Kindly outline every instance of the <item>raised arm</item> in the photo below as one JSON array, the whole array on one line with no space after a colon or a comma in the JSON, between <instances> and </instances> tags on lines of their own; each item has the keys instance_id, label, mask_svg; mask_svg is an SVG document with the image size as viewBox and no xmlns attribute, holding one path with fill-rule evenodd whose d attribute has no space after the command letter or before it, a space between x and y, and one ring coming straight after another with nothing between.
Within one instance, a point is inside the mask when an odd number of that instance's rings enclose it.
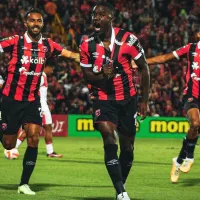
<instances>
[{"instance_id":1,"label":"raised arm","mask_svg":"<svg viewBox=\"0 0 200 200\"><path fill-rule=\"evenodd\" d=\"M77 62L80 62L80 54L78 53L73 52L66 49L63 49L61 53L61 57L62 56L66 58L70 58L73 59Z\"/></svg>"},{"instance_id":2,"label":"raised arm","mask_svg":"<svg viewBox=\"0 0 200 200\"><path fill-rule=\"evenodd\" d=\"M173 53L169 53L167 54L161 55L150 58L147 59L147 63L150 65L153 64L157 64L164 63L175 58L176 58L174 54Z\"/></svg>"}]
</instances>

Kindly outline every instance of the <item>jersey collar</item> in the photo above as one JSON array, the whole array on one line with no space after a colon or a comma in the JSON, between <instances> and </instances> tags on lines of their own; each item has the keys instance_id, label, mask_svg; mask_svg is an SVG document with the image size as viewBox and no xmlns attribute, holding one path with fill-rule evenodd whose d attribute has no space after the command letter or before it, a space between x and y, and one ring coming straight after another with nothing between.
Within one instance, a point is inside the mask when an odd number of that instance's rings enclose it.
<instances>
[{"instance_id":1,"label":"jersey collar","mask_svg":"<svg viewBox=\"0 0 200 200\"><path fill-rule=\"evenodd\" d=\"M114 45L115 39L115 32L113 26L112 28L111 41L110 45L109 46L111 52L112 50Z\"/></svg>"},{"instance_id":2,"label":"jersey collar","mask_svg":"<svg viewBox=\"0 0 200 200\"><path fill-rule=\"evenodd\" d=\"M115 39L115 32L113 27L112 26L111 40L111 42L109 46L110 51L112 51L114 45ZM101 41L99 44L102 46L104 46L103 42Z\"/></svg>"},{"instance_id":3,"label":"jersey collar","mask_svg":"<svg viewBox=\"0 0 200 200\"><path fill-rule=\"evenodd\" d=\"M33 42L29 36L28 37L27 30L24 35L25 39L26 39L27 43L32 43ZM38 42L40 44L42 44L42 34Z\"/></svg>"},{"instance_id":4,"label":"jersey collar","mask_svg":"<svg viewBox=\"0 0 200 200\"><path fill-rule=\"evenodd\" d=\"M200 49L200 40L198 43L198 49Z\"/></svg>"}]
</instances>

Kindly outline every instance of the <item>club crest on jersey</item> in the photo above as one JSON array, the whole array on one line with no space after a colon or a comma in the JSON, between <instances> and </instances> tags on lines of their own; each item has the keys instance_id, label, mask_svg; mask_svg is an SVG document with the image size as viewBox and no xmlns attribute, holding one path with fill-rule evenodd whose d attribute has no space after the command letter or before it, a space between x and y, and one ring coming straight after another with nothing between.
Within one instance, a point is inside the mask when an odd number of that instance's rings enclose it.
<instances>
[{"instance_id":1,"label":"club crest on jersey","mask_svg":"<svg viewBox=\"0 0 200 200\"><path fill-rule=\"evenodd\" d=\"M193 100L192 96L191 98L188 98L187 100L188 102L192 102Z\"/></svg>"},{"instance_id":2,"label":"club crest on jersey","mask_svg":"<svg viewBox=\"0 0 200 200\"><path fill-rule=\"evenodd\" d=\"M106 63L106 64L113 63L113 60L108 57L104 55L102 55L102 58L105 59Z\"/></svg>"},{"instance_id":3,"label":"club crest on jersey","mask_svg":"<svg viewBox=\"0 0 200 200\"><path fill-rule=\"evenodd\" d=\"M98 117L101 115L100 109L99 109L95 111L95 116Z\"/></svg>"},{"instance_id":4,"label":"club crest on jersey","mask_svg":"<svg viewBox=\"0 0 200 200\"><path fill-rule=\"evenodd\" d=\"M2 123L2 130L6 130L7 128L7 124L6 123Z\"/></svg>"},{"instance_id":5,"label":"club crest on jersey","mask_svg":"<svg viewBox=\"0 0 200 200\"><path fill-rule=\"evenodd\" d=\"M48 52L48 48L45 46L43 46L42 49L43 52Z\"/></svg>"},{"instance_id":6,"label":"club crest on jersey","mask_svg":"<svg viewBox=\"0 0 200 200\"><path fill-rule=\"evenodd\" d=\"M96 65L93 65L93 71L94 73L98 73L102 71L101 70L102 68Z\"/></svg>"}]
</instances>

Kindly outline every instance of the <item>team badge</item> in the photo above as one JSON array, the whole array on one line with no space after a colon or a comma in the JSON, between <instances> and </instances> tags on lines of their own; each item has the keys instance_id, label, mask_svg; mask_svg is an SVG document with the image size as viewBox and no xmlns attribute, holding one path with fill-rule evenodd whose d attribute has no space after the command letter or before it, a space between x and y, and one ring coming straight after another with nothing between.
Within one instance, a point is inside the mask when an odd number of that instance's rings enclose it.
<instances>
[{"instance_id":1,"label":"team badge","mask_svg":"<svg viewBox=\"0 0 200 200\"><path fill-rule=\"evenodd\" d=\"M49 49L45 46L43 46L42 49L43 52L47 52L48 50Z\"/></svg>"},{"instance_id":2,"label":"team badge","mask_svg":"<svg viewBox=\"0 0 200 200\"><path fill-rule=\"evenodd\" d=\"M188 102L192 102L193 100L193 98L188 98L187 100Z\"/></svg>"},{"instance_id":3,"label":"team badge","mask_svg":"<svg viewBox=\"0 0 200 200\"><path fill-rule=\"evenodd\" d=\"M2 123L2 130L6 130L7 128L7 124L6 123Z\"/></svg>"},{"instance_id":4,"label":"team badge","mask_svg":"<svg viewBox=\"0 0 200 200\"><path fill-rule=\"evenodd\" d=\"M99 109L95 111L95 116L98 117L99 117L101 113L100 110L101 109Z\"/></svg>"}]
</instances>

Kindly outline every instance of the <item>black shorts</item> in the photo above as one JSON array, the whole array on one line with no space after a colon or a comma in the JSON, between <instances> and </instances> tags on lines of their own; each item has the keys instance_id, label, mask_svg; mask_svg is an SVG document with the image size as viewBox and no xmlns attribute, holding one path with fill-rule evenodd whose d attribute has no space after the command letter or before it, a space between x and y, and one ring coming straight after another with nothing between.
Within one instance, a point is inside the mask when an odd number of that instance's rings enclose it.
<instances>
[{"instance_id":1,"label":"black shorts","mask_svg":"<svg viewBox=\"0 0 200 200\"><path fill-rule=\"evenodd\" d=\"M137 105L136 96L129 98L125 100L118 101L110 100L94 100L93 107L93 116L94 126L98 131L96 124L99 122L103 121L107 121L116 125L119 132L127 136L135 136L136 132L136 127Z\"/></svg>"},{"instance_id":2,"label":"black shorts","mask_svg":"<svg viewBox=\"0 0 200 200\"><path fill-rule=\"evenodd\" d=\"M183 107L186 112L187 113L189 109L194 108L200 109L200 100L198 100L198 99L194 97L184 96L183 99L183 104L184 106Z\"/></svg>"},{"instance_id":3,"label":"black shorts","mask_svg":"<svg viewBox=\"0 0 200 200\"><path fill-rule=\"evenodd\" d=\"M42 126L42 118L40 100L39 98L35 100L30 102L28 101L19 101L15 100L11 97L10 97L3 95L2 99L1 114L2 119L1 124L1 131L5 134L10 135L17 134L18 131L20 127L28 123L31 123L36 124Z\"/></svg>"}]
</instances>

